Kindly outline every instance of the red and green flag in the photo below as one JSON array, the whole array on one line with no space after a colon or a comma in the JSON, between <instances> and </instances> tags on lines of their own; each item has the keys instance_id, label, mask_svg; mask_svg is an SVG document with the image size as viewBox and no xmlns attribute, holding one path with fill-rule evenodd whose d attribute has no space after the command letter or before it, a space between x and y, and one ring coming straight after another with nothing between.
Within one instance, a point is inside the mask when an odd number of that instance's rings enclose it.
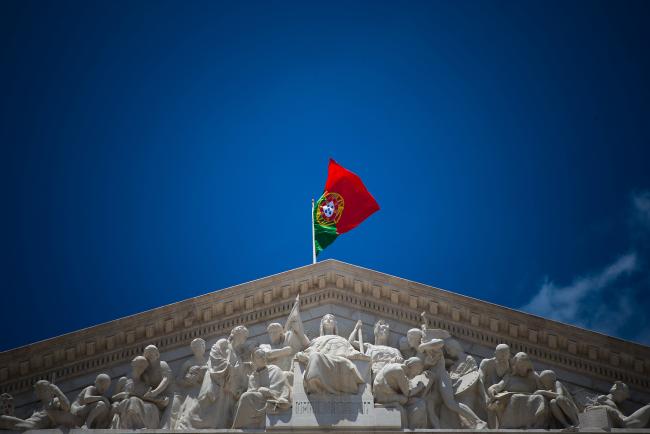
<instances>
[{"instance_id":1,"label":"red and green flag","mask_svg":"<svg viewBox=\"0 0 650 434\"><path fill-rule=\"evenodd\" d=\"M376 201L368 191L359 177L352 172L344 168L332 159L329 160L328 176L323 194L314 205L313 212L314 236L314 249L316 255L332 243L339 235L349 231L357 226L373 213L380 209Z\"/></svg>"}]
</instances>

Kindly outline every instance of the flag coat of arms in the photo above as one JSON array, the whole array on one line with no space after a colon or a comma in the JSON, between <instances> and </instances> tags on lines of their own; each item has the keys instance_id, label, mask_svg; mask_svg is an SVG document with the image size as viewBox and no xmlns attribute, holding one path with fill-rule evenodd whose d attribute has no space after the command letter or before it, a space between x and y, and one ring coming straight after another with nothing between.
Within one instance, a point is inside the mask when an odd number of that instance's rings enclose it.
<instances>
[{"instance_id":1,"label":"flag coat of arms","mask_svg":"<svg viewBox=\"0 0 650 434\"><path fill-rule=\"evenodd\" d=\"M323 194L316 202L313 208L314 242L314 249L316 255L332 243L339 235L349 231L357 226L373 213L380 209L378 204L357 175L341 166L335 160L329 159L328 176Z\"/></svg>"}]
</instances>

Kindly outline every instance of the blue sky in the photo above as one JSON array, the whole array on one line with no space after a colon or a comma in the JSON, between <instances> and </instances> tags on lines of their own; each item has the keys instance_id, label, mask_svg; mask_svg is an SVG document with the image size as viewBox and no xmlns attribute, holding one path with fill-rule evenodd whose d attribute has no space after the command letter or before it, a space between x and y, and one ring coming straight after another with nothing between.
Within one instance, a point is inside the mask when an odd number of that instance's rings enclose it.
<instances>
[{"instance_id":1,"label":"blue sky","mask_svg":"<svg viewBox=\"0 0 650 434\"><path fill-rule=\"evenodd\" d=\"M361 176L382 209L353 231L340 237L321 257L333 258L650 345L648 247L650 239L650 58L648 51L650 8L647 2L486 2L301 2L149 1L131 2L5 1L0 6L1 87L0 120L2 211L1 314L4 330L0 351L310 263L310 200L322 193L329 156Z\"/></svg>"}]
</instances>

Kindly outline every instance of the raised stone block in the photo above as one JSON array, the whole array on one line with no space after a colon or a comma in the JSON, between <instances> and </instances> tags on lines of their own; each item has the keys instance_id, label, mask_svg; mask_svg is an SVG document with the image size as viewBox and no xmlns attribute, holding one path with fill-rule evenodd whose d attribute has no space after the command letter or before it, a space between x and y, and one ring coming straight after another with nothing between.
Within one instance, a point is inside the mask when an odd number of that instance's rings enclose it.
<instances>
[{"instance_id":1,"label":"raised stone block","mask_svg":"<svg viewBox=\"0 0 650 434\"><path fill-rule=\"evenodd\" d=\"M579 421L580 431L591 431L595 429L606 430L610 430L612 426L606 411L604 408L593 408L591 409L579 414Z\"/></svg>"},{"instance_id":2,"label":"raised stone block","mask_svg":"<svg viewBox=\"0 0 650 434\"><path fill-rule=\"evenodd\" d=\"M294 377L292 404L291 410L278 414L267 414L266 423L267 430L276 430L315 428L343 429L358 428L386 428L401 429L402 423L402 416L399 408L375 407L369 383L370 379L369 363L365 361L353 361L367 384L360 386L359 394L319 395L309 395L305 392L303 382L304 369L299 363L295 362L293 367Z\"/></svg>"}]
</instances>

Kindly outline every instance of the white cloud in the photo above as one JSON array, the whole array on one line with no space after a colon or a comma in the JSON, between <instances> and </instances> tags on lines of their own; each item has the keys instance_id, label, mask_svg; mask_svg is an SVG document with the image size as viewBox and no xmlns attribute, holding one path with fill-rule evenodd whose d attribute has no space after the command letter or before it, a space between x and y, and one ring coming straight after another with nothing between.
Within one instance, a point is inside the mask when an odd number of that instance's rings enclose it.
<instances>
[{"instance_id":1,"label":"white cloud","mask_svg":"<svg viewBox=\"0 0 650 434\"><path fill-rule=\"evenodd\" d=\"M650 252L646 241L650 235L650 191L641 191L630 196L631 202L630 220L634 224L630 226L632 246L629 252L602 269L575 279L568 285L558 285L547 278L538 291L529 302L519 309L547 318L602 332L610 335L622 337L650 345L650 321L647 317L648 300L638 298L650 282L650 274L644 265ZM625 278L635 272L632 279Z\"/></svg>"},{"instance_id":2,"label":"white cloud","mask_svg":"<svg viewBox=\"0 0 650 434\"><path fill-rule=\"evenodd\" d=\"M538 292L529 303L519 309L541 316L563 322L585 327L592 325L592 320L599 316L601 309L616 309L622 314L628 315L630 303L623 298L618 298L615 303L611 303L607 306L596 302L603 301L601 292L623 276L628 275L637 268L637 254L633 252L621 257L597 273L576 279L569 286L558 286L554 282L546 280ZM593 307L589 316L585 318L584 313L585 307Z\"/></svg>"}]
</instances>

